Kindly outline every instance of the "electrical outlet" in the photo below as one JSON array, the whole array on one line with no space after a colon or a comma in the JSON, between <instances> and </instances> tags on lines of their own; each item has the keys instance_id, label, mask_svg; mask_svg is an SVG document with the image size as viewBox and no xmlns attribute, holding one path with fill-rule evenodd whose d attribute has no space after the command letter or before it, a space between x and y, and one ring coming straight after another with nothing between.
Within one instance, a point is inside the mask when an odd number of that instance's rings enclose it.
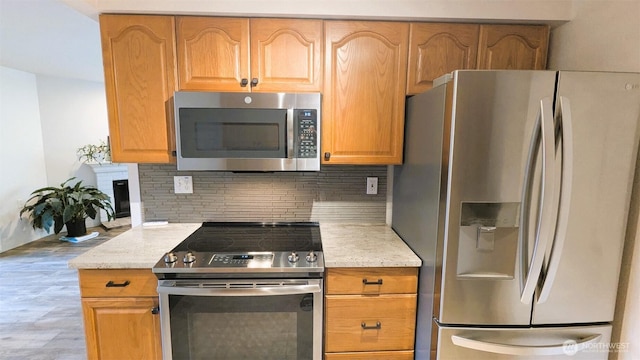
<instances>
[{"instance_id":1,"label":"electrical outlet","mask_svg":"<svg viewBox=\"0 0 640 360\"><path fill-rule=\"evenodd\" d=\"M189 194L193 193L193 191L192 176L174 176L174 193L177 194Z\"/></svg>"},{"instance_id":2,"label":"electrical outlet","mask_svg":"<svg viewBox=\"0 0 640 360\"><path fill-rule=\"evenodd\" d=\"M374 195L378 193L378 177L367 177L367 183L366 194L370 194Z\"/></svg>"}]
</instances>

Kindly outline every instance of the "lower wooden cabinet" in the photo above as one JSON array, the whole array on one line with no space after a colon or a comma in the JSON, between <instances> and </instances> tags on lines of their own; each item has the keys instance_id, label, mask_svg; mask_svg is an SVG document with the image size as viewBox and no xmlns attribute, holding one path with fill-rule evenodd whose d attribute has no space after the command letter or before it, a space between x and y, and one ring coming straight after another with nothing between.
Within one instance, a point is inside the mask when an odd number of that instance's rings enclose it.
<instances>
[{"instance_id":1,"label":"lower wooden cabinet","mask_svg":"<svg viewBox=\"0 0 640 360\"><path fill-rule=\"evenodd\" d=\"M395 294L393 295L382 295L373 297L357 295L327 295L325 306L327 326L326 343L325 352L332 352L382 350L411 350L414 346L416 307L416 294Z\"/></svg>"},{"instance_id":2,"label":"lower wooden cabinet","mask_svg":"<svg viewBox=\"0 0 640 360\"><path fill-rule=\"evenodd\" d=\"M150 270L138 269L130 270L80 270L79 275L88 359L162 359L160 328L160 321L158 311L158 296L156 290L157 280Z\"/></svg>"},{"instance_id":3,"label":"lower wooden cabinet","mask_svg":"<svg viewBox=\"0 0 640 360\"><path fill-rule=\"evenodd\" d=\"M325 359L412 359L414 352L417 295L417 268L333 268L326 271L325 317Z\"/></svg>"},{"instance_id":4,"label":"lower wooden cabinet","mask_svg":"<svg viewBox=\"0 0 640 360\"><path fill-rule=\"evenodd\" d=\"M160 328L159 316L152 313L152 309L158 307L158 300L151 298L87 298L82 300L82 305L84 318L88 357L90 359L161 359Z\"/></svg>"},{"instance_id":5,"label":"lower wooden cabinet","mask_svg":"<svg viewBox=\"0 0 640 360\"><path fill-rule=\"evenodd\" d=\"M325 360L414 360L414 351L385 351L383 352L360 352L338 353L327 353L325 356Z\"/></svg>"}]
</instances>

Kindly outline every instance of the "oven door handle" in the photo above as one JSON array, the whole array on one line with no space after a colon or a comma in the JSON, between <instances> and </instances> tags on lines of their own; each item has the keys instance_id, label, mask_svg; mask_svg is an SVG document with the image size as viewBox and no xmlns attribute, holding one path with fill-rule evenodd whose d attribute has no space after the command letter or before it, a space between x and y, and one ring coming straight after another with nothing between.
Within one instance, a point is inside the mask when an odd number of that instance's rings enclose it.
<instances>
[{"instance_id":1,"label":"oven door handle","mask_svg":"<svg viewBox=\"0 0 640 360\"><path fill-rule=\"evenodd\" d=\"M175 295L200 296L227 296L231 297L244 296L266 296L289 295L312 293L320 293L322 290L320 285L316 284L311 284L307 285L264 286L254 287L218 287L196 286L166 286L160 285L157 289L158 293L162 294Z\"/></svg>"}]
</instances>

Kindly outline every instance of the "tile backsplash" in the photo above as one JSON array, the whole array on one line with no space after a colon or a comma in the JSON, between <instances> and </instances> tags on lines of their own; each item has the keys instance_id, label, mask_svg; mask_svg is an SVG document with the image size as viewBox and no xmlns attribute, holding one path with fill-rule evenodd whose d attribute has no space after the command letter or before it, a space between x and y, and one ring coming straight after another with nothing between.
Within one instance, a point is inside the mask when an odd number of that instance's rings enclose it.
<instances>
[{"instance_id":1,"label":"tile backsplash","mask_svg":"<svg viewBox=\"0 0 640 360\"><path fill-rule=\"evenodd\" d=\"M221 172L177 171L175 165L161 165L139 164L138 168L144 221L161 219L176 222L227 221L322 221L358 223L386 223L386 198L387 166L324 166L320 172L239 173ZM173 176L192 176L193 184L193 194L175 194ZM366 177L378 177L378 195L366 195Z\"/></svg>"}]
</instances>

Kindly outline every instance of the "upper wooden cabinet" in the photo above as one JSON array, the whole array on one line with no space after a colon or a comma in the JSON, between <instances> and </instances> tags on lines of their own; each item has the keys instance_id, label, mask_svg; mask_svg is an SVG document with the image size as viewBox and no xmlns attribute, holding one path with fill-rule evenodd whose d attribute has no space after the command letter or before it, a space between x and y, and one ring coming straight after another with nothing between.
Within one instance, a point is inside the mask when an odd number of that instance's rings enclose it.
<instances>
[{"instance_id":1,"label":"upper wooden cabinet","mask_svg":"<svg viewBox=\"0 0 640 360\"><path fill-rule=\"evenodd\" d=\"M242 91L248 91L248 83L241 87L241 80L249 78L249 19L201 17L177 17L177 58L180 90Z\"/></svg>"},{"instance_id":2,"label":"upper wooden cabinet","mask_svg":"<svg viewBox=\"0 0 640 360\"><path fill-rule=\"evenodd\" d=\"M239 92L254 91L275 91L302 92L321 91L322 67L322 42L323 20L271 19L255 19L200 17L177 17L177 37L179 84L180 90L235 91Z\"/></svg>"},{"instance_id":3,"label":"upper wooden cabinet","mask_svg":"<svg viewBox=\"0 0 640 360\"><path fill-rule=\"evenodd\" d=\"M455 70L468 69L517 70L540 70L546 68L546 63L549 33L549 26L529 25L486 25L464 24L430 23L411 23L409 51L409 61L407 77L407 94L411 95L426 91L431 88L434 79Z\"/></svg>"},{"instance_id":4,"label":"upper wooden cabinet","mask_svg":"<svg viewBox=\"0 0 640 360\"><path fill-rule=\"evenodd\" d=\"M407 94L411 95L426 91L432 87L433 80L443 75L459 69L474 69L476 65L476 58L478 43L479 26L466 24L424 23L410 23L409 61L407 79Z\"/></svg>"},{"instance_id":5,"label":"upper wooden cabinet","mask_svg":"<svg viewBox=\"0 0 640 360\"><path fill-rule=\"evenodd\" d=\"M251 77L260 80L254 87L254 91L281 91L318 92L322 91L323 31L323 20L262 19L251 19Z\"/></svg>"},{"instance_id":6,"label":"upper wooden cabinet","mask_svg":"<svg viewBox=\"0 0 640 360\"><path fill-rule=\"evenodd\" d=\"M323 98L322 149L324 153L323 164L398 164L402 162L404 115L409 23L351 21L325 21L325 77Z\"/></svg>"},{"instance_id":7,"label":"upper wooden cabinet","mask_svg":"<svg viewBox=\"0 0 640 360\"><path fill-rule=\"evenodd\" d=\"M545 25L534 25L530 26L514 25L481 25L480 30L478 52L478 69L491 69L495 70L499 69L520 70L542 70L546 68L549 33L549 27Z\"/></svg>"},{"instance_id":8,"label":"upper wooden cabinet","mask_svg":"<svg viewBox=\"0 0 640 360\"><path fill-rule=\"evenodd\" d=\"M116 162L157 163L166 163L174 161L171 153L175 147L173 131L171 99L175 90L175 53L174 18L169 16L107 15L100 15L101 37L105 75L105 82L108 110L112 160Z\"/></svg>"}]
</instances>

